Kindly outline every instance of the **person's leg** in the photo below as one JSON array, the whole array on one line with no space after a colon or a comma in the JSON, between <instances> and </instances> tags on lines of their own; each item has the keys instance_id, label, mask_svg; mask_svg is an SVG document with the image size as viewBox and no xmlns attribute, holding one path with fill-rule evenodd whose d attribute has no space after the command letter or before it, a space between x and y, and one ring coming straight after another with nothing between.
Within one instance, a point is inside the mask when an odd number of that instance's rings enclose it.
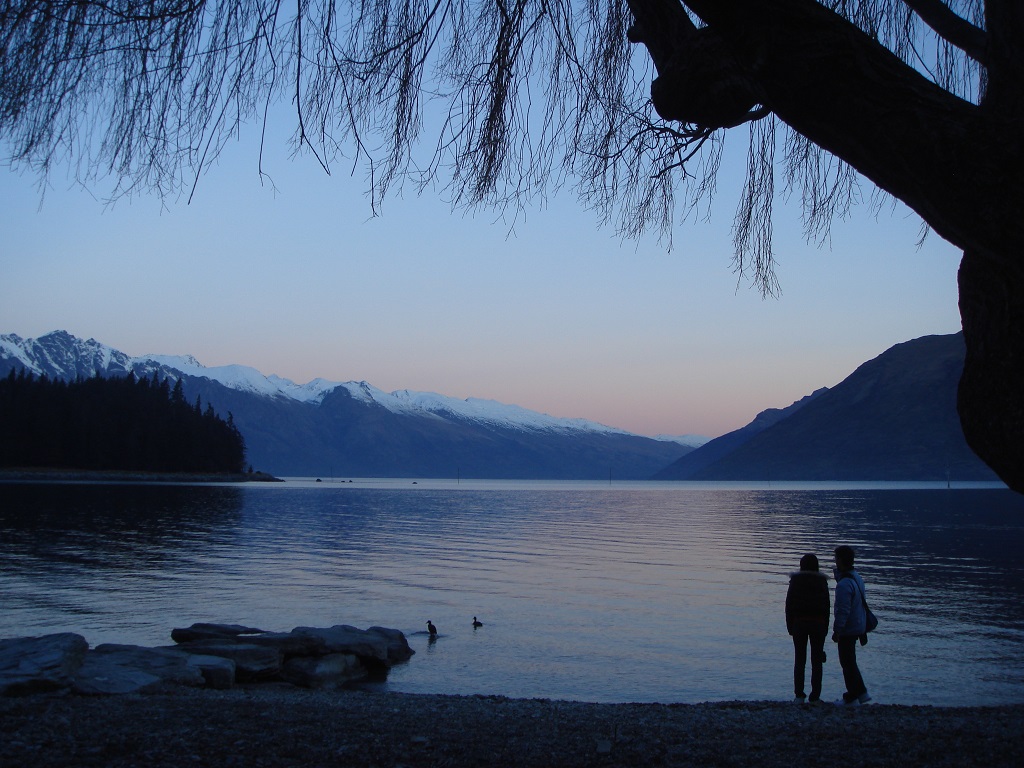
<instances>
[{"instance_id":1,"label":"person's leg","mask_svg":"<svg viewBox=\"0 0 1024 768\"><path fill-rule=\"evenodd\" d=\"M821 695L823 675L823 664L825 660L824 644L827 636L827 626L810 634L811 660L811 688L810 701L818 701Z\"/></svg>"},{"instance_id":2,"label":"person's leg","mask_svg":"<svg viewBox=\"0 0 1024 768\"><path fill-rule=\"evenodd\" d=\"M866 689L856 661L856 646L859 639L854 636L849 637L840 637L838 645L839 657L847 690L843 698L848 701L858 699L866 693Z\"/></svg>"},{"instance_id":3,"label":"person's leg","mask_svg":"<svg viewBox=\"0 0 1024 768\"><path fill-rule=\"evenodd\" d=\"M806 694L804 689L805 671L807 656L808 634L800 628L796 627L792 636L794 645L794 692L796 697L804 698Z\"/></svg>"}]
</instances>

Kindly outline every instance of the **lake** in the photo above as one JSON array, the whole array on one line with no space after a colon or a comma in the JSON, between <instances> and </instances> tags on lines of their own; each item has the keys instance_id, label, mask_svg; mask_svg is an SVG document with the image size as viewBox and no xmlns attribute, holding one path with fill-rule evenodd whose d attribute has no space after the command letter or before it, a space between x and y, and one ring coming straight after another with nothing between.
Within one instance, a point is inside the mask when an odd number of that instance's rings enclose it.
<instances>
[{"instance_id":1,"label":"lake","mask_svg":"<svg viewBox=\"0 0 1024 768\"><path fill-rule=\"evenodd\" d=\"M212 486L0 483L0 638L75 630L89 641L168 645L170 629L200 621L237 623L283 632L296 626L383 625L404 631L417 655L393 670L382 687L395 691L553 698L601 702L687 702L791 699L792 649L782 613L789 575L805 552L814 552L827 568L835 545L852 544L880 625L858 657L871 695L884 704L980 705L1024 702L1024 497L1006 490L979 487L789 484L741 484L364 480L350 482L291 479L287 483ZM829 641L823 697L832 701L844 690L835 646ZM428 618L441 634L433 644L425 633Z\"/></svg>"}]
</instances>

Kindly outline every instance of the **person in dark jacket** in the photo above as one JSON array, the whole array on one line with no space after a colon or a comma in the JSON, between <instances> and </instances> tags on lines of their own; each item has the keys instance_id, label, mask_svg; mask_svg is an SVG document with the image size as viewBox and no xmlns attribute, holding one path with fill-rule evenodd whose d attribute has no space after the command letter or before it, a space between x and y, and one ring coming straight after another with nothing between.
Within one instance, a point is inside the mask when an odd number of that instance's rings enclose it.
<instances>
[{"instance_id":1,"label":"person in dark jacket","mask_svg":"<svg viewBox=\"0 0 1024 768\"><path fill-rule=\"evenodd\" d=\"M864 582L854 566L855 552L850 546L845 545L835 548L835 608L832 640L838 644L838 654L847 690L835 704L850 705L865 704L871 700L857 663L856 654L857 642L863 637L866 644L866 599Z\"/></svg>"},{"instance_id":2,"label":"person in dark jacket","mask_svg":"<svg viewBox=\"0 0 1024 768\"><path fill-rule=\"evenodd\" d=\"M819 565L816 555L806 554L800 559L800 570L791 574L785 607L787 631L792 636L795 650L794 675L795 700L799 702L820 702L824 664L826 657L824 645L828 632L831 606L827 576L819 570ZM811 651L811 694L807 700L804 685L808 643Z\"/></svg>"}]
</instances>

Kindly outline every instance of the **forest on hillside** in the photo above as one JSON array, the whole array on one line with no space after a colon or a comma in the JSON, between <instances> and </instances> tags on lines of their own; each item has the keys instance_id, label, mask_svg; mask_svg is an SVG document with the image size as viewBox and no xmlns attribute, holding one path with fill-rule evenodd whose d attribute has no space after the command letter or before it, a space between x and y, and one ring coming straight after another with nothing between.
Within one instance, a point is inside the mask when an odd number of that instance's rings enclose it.
<instances>
[{"instance_id":1,"label":"forest on hillside","mask_svg":"<svg viewBox=\"0 0 1024 768\"><path fill-rule=\"evenodd\" d=\"M224 421L208 403L204 411L199 399L190 404L184 398L180 379L172 387L167 378L129 376L117 378L95 377L70 381L35 376L23 369L0 380L0 467L190 473L242 473L246 446L230 415Z\"/></svg>"}]
</instances>

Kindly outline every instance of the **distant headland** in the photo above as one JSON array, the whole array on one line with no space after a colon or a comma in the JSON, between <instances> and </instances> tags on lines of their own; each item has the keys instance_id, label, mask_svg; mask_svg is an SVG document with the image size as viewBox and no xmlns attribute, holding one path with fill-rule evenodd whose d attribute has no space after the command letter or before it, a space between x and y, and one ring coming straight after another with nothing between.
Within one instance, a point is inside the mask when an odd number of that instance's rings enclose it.
<instances>
[{"instance_id":1,"label":"distant headland","mask_svg":"<svg viewBox=\"0 0 1024 768\"><path fill-rule=\"evenodd\" d=\"M148 472L143 471L89 470L32 468L1 468L0 473L0 482L91 482L130 483L172 483L189 484L214 483L279 482L284 482L281 478L259 471L240 473Z\"/></svg>"}]
</instances>

